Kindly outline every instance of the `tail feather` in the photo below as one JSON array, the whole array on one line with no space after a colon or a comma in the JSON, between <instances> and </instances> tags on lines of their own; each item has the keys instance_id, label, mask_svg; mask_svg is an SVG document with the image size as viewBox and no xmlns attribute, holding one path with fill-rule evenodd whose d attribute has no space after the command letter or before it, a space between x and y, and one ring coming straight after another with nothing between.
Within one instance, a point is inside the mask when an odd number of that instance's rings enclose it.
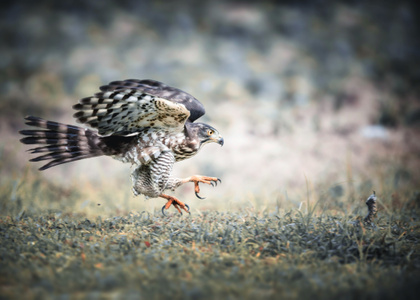
<instances>
[{"instance_id":1,"label":"tail feather","mask_svg":"<svg viewBox=\"0 0 420 300\"><path fill-rule=\"evenodd\" d=\"M40 168L41 171L57 165L74 161L87 158L104 155L103 151L100 147L101 141L101 137L97 135L94 131L88 130L75 126L58 123L31 116L25 118L27 125L41 128L47 130L23 130L19 132L26 137L19 140L25 144L34 144L40 146L29 150L32 154L39 153L45 153L30 160L36 162L36 161L51 160Z\"/></svg>"},{"instance_id":2,"label":"tail feather","mask_svg":"<svg viewBox=\"0 0 420 300\"><path fill-rule=\"evenodd\" d=\"M85 155L85 153L81 151L76 151L78 152L53 152L43 155L30 159L30 161L36 162L34 161L50 160L71 158L74 157L81 156Z\"/></svg>"},{"instance_id":3,"label":"tail feather","mask_svg":"<svg viewBox=\"0 0 420 300\"><path fill-rule=\"evenodd\" d=\"M80 156L65 158L61 158L53 160L49 162L40 168L39 169L40 171L45 170L51 167L57 166L58 165L75 161L87 158L95 157L94 156L88 155L83 155L85 156Z\"/></svg>"},{"instance_id":4,"label":"tail feather","mask_svg":"<svg viewBox=\"0 0 420 300\"><path fill-rule=\"evenodd\" d=\"M26 120L25 124L32 126L51 130L56 132L60 132L77 134L84 130L84 129L77 126L68 125L56 122L50 121L45 120L41 118L32 116L28 116L24 118Z\"/></svg>"},{"instance_id":5,"label":"tail feather","mask_svg":"<svg viewBox=\"0 0 420 300\"><path fill-rule=\"evenodd\" d=\"M84 147L73 146L69 146L64 144L60 145L58 144L54 144L56 145L44 146L40 147L32 148L28 150L31 154L47 152L58 152L73 151L77 151L81 149L86 150L88 150L88 148Z\"/></svg>"}]
</instances>

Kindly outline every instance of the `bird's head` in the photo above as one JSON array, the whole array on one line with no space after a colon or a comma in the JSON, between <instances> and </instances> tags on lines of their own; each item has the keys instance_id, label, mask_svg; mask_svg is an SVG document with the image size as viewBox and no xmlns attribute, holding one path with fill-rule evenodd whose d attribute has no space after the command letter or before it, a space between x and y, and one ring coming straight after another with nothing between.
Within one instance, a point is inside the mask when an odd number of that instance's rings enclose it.
<instances>
[{"instance_id":1,"label":"bird's head","mask_svg":"<svg viewBox=\"0 0 420 300\"><path fill-rule=\"evenodd\" d=\"M216 129L209 125L202 123L190 123L192 124L194 129L193 130L200 143L200 147L205 144L210 143L217 143L223 146L224 142L223 138Z\"/></svg>"}]
</instances>

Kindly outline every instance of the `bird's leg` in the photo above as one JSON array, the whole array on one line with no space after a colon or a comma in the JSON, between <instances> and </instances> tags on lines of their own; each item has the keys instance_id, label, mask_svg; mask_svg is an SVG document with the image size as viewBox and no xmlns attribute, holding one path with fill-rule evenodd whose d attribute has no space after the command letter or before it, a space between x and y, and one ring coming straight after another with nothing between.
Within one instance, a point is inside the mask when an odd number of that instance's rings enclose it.
<instances>
[{"instance_id":1,"label":"bird's leg","mask_svg":"<svg viewBox=\"0 0 420 300\"><path fill-rule=\"evenodd\" d=\"M181 209L185 210L188 214L189 212L190 214L188 205L184 203L176 198L175 197L164 194L160 194L159 197L161 197L168 200L168 201L162 208L162 212L165 216L164 211L165 209L169 209L169 208L172 204L182 215L182 213Z\"/></svg>"},{"instance_id":2,"label":"bird's leg","mask_svg":"<svg viewBox=\"0 0 420 300\"><path fill-rule=\"evenodd\" d=\"M219 178L213 177L203 176L199 175L195 175L181 180L182 183L193 182L195 187L195 195L200 199L206 199L204 198L199 196L198 193L200 192L199 183L211 184L213 186L217 186L217 182L220 182L221 184L221 180Z\"/></svg>"}]
</instances>

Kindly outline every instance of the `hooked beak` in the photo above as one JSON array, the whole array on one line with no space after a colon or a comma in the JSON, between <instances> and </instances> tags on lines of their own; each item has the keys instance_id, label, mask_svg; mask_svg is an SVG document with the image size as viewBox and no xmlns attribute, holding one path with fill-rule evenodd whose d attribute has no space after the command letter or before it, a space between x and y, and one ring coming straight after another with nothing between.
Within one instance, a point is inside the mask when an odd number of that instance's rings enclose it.
<instances>
[{"instance_id":1,"label":"hooked beak","mask_svg":"<svg viewBox=\"0 0 420 300\"><path fill-rule=\"evenodd\" d=\"M224 140L222 136L221 138L220 134L218 137L211 137L208 139L207 140L207 141L211 141L212 142L217 143L222 146L224 145Z\"/></svg>"},{"instance_id":2,"label":"hooked beak","mask_svg":"<svg viewBox=\"0 0 420 300\"><path fill-rule=\"evenodd\" d=\"M218 142L218 145L219 143L222 147L224 144L224 139L221 137L220 137L217 142Z\"/></svg>"}]
</instances>

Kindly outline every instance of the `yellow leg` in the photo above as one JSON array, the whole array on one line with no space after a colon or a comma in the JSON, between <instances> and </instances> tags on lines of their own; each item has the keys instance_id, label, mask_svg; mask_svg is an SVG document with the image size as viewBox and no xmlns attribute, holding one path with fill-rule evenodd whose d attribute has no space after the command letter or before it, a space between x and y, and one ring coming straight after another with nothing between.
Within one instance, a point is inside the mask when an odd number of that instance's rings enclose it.
<instances>
[{"instance_id":1,"label":"yellow leg","mask_svg":"<svg viewBox=\"0 0 420 300\"><path fill-rule=\"evenodd\" d=\"M192 182L194 183L195 189L195 195L200 199L206 199L204 198L199 196L198 193L200 192L199 183L203 183L208 184L213 186L217 186L217 182L220 182L221 184L221 180L219 178L213 177L203 176L199 175L195 175L193 176L192 176L183 180L183 183Z\"/></svg>"},{"instance_id":2,"label":"yellow leg","mask_svg":"<svg viewBox=\"0 0 420 300\"><path fill-rule=\"evenodd\" d=\"M189 212L190 214L188 205L187 205L181 201L176 198L175 197L164 194L159 195L159 197L161 197L168 200L168 201L162 208L162 212L165 216L164 210L167 210L172 204L182 215L182 213L181 209L185 210L188 214Z\"/></svg>"}]
</instances>

